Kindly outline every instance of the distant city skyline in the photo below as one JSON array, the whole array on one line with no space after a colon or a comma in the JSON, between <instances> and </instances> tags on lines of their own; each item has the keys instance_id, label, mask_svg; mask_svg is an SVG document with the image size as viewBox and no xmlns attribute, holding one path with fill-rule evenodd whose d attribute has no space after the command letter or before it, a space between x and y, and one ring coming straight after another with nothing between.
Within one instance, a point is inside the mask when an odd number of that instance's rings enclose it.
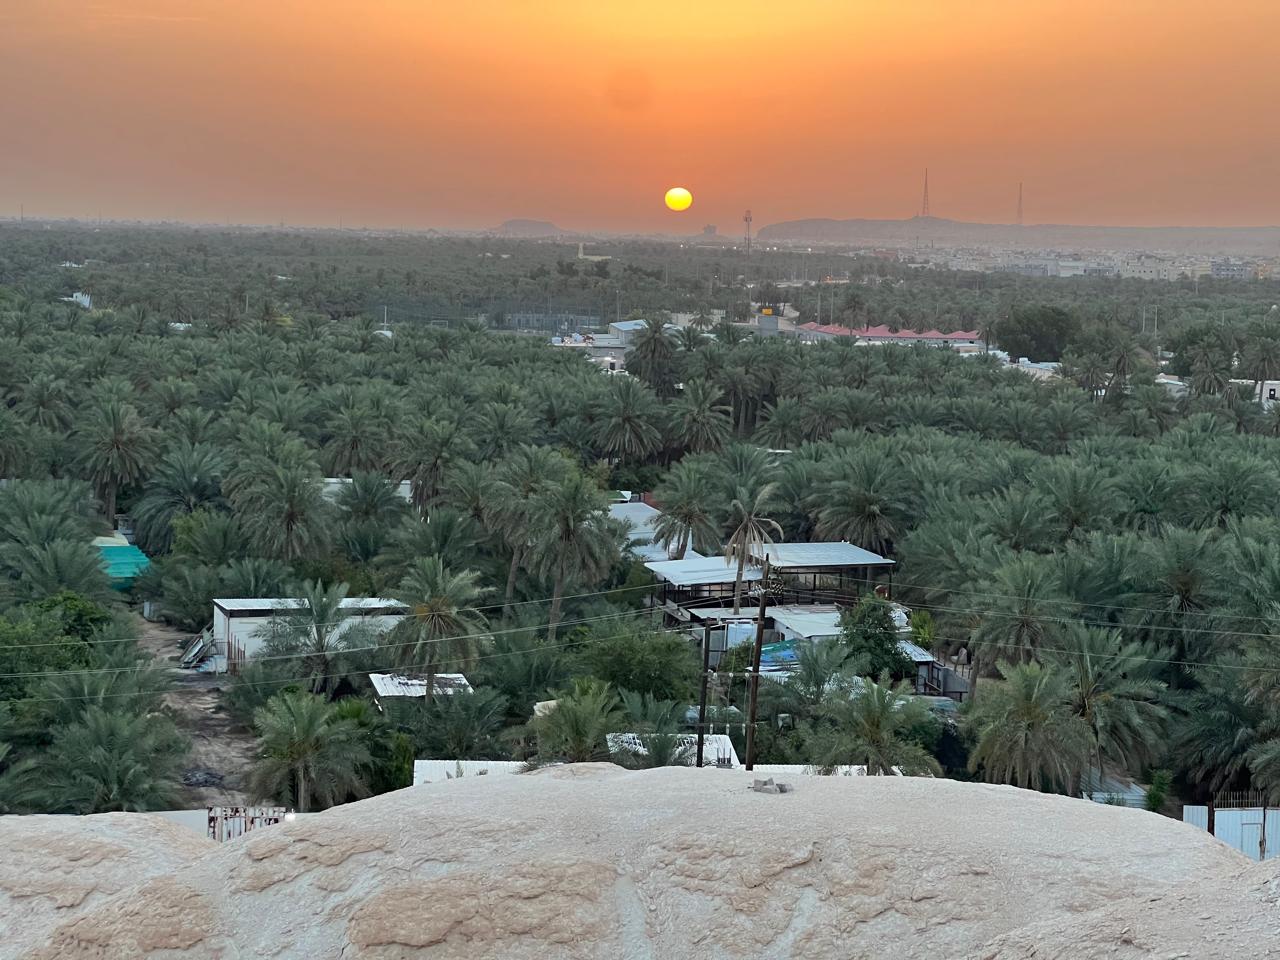
<instances>
[{"instance_id":1,"label":"distant city skyline","mask_svg":"<svg viewBox=\"0 0 1280 960\"><path fill-rule=\"evenodd\" d=\"M1259 226L1280 224L1280 130L1266 119L1280 92L1269 41L1280 29L1280 5L1256 0L1225 4L1082 0L869 3L816 0L615 5L573 0L551 3L422 4L416 0L273 0L11 0L0 16L0 120L7 137L0 169L0 216L67 217L422 229L484 229L510 218L544 219L570 230L693 234L712 222L725 237L740 234L742 211L751 207L756 227L803 218L904 219L920 212L924 169L929 168L930 212L935 217L982 223L1016 223L1021 183L1025 223L1115 226ZM662 194L675 183L692 189L695 204L682 215L665 209Z\"/></svg>"}]
</instances>

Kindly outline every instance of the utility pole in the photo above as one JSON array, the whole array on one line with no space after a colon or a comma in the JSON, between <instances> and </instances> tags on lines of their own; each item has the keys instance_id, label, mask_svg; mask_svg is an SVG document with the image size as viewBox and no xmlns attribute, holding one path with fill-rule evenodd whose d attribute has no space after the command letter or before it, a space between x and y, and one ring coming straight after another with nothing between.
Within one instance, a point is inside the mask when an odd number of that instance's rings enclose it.
<instances>
[{"instance_id":1,"label":"utility pole","mask_svg":"<svg viewBox=\"0 0 1280 960\"><path fill-rule=\"evenodd\" d=\"M754 768L754 747L759 678L763 642L765 614L769 591L768 587L770 568L769 558L766 553L760 585L760 596L752 665L748 709L748 724L746 732L746 753L745 768L748 772Z\"/></svg>"},{"instance_id":2,"label":"utility pole","mask_svg":"<svg viewBox=\"0 0 1280 960\"><path fill-rule=\"evenodd\" d=\"M710 673L710 624L705 624L703 628L703 664L700 687L699 709L698 720L696 766L700 768L704 766L704 747L709 677Z\"/></svg>"}]
</instances>

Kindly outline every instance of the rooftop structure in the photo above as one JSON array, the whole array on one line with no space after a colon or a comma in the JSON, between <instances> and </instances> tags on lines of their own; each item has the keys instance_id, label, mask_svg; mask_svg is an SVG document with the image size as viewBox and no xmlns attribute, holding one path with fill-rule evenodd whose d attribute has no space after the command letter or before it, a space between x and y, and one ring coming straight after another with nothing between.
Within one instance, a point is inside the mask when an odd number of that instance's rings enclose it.
<instances>
[{"instance_id":1,"label":"rooftop structure","mask_svg":"<svg viewBox=\"0 0 1280 960\"><path fill-rule=\"evenodd\" d=\"M609 508L610 517L630 524L630 533L628 543L630 551L639 559L646 562L656 562L667 561L672 559L666 548L655 542L655 525L661 514L657 509L640 501L612 503ZM686 549L684 559L702 559L702 555L690 549Z\"/></svg>"},{"instance_id":2,"label":"rooftop structure","mask_svg":"<svg viewBox=\"0 0 1280 960\"><path fill-rule=\"evenodd\" d=\"M788 542L768 544L759 556L753 556L753 560L762 562L767 558L772 568L780 571L795 570L814 570L856 567L891 567L895 562L844 541L834 542Z\"/></svg>"},{"instance_id":3,"label":"rooftop structure","mask_svg":"<svg viewBox=\"0 0 1280 960\"><path fill-rule=\"evenodd\" d=\"M385 673L370 673L369 678L378 698L426 698L428 680L424 677ZM472 686L463 674L443 673L432 676L432 687L435 695L448 695L473 692Z\"/></svg>"},{"instance_id":4,"label":"rooftop structure","mask_svg":"<svg viewBox=\"0 0 1280 960\"><path fill-rule=\"evenodd\" d=\"M761 579L766 556L771 564L770 597L781 603L854 602L864 591L883 589L876 585L876 579L884 574L890 582L882 588L888 593L894 561L843 541L819 543L771 543L745 566L742 579L745 584ZM645 564L661 583L659 602L672 620L689 621L691 609L726 604L735 592L737 565L721 556L673 561L653 561ZM743 597L749 592L744 586Z\"/></svg>"},{"instance_id":5,"label":"rooftop structure","mask_svg":"<svg viewBox=\"0 0 1280 960\"><path fill-rule=\"evenodd\" d=\"M895 331L884 325L859 328L851 328L833 324L821 324L812 321L798 326L796 330L813 339L827 339L837 337L856 337L859 341L872 344L885 343L922 343L941 346L982 346L984 342L979 331L954 331L947 334L937 330L928 330L921 332L906 330Z\"/></svg>"}]
</instances>

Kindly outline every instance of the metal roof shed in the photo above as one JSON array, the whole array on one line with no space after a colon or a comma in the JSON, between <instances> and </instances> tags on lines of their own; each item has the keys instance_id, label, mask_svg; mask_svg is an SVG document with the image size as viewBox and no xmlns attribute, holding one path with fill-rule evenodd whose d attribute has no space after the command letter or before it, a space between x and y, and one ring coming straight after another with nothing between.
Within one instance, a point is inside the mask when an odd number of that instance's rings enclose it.
<instances>
[{"instance_id":1,"label":"metal roof shed","mask_svg":"<svg viewBox=\"0 0 1280 960\"><path fill-rule=\"evenodd\" d=\"M734 584L737 572L736 565L729 562L721 555L710 557L687 558L680 560L673 560L649 562L644 565L660 579L677 587ZM763 572L760 568L748 565L743 572L743 582L760 580Z\"/></svg>"},{"instance_id":2,"label":"metal roof shed","mask_svg":"<svg viewBox=\"0 0 1280 960\"><path fill-rule=\"evenodd\" d=\"M772 543L765 546L761 555L753 558L762 563L767 557L772 568L782 571L817 571L859 567L891 567L896 563L846 541L809 543L799 542Z\"/></svg>"},{"instance_id":3,"label":"metal roof shed","mask_svg":"<svg viewBox=\"0 0 1280 960\"><path fill-rule=\"evenodd\" d=\"M385 673L370 673L369 678L378 697L394 697L425 698L427 682L425 677ZM433 689L436 694L472 693L474 689L464 675L444 673L433 676Z\"/></svg>"}]
</instances>

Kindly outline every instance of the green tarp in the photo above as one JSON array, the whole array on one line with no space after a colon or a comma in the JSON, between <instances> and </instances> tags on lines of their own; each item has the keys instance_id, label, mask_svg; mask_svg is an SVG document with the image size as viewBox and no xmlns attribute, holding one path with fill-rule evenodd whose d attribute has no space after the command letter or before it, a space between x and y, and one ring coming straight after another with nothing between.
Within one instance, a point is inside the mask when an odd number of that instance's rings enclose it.
<instances>
[{"instance_id":1,"label":"green tarp","mask_svg":"<svg viewBox=\"0 0 1280 960\"><path fill-rule=\"evenodd\" d=\"M113 586L119 589L124 589L132 584L140 572L149 566L149 559L137 546L130 545L100 545L99 549L103 566Z\"/></svg>"}]
</instances>

